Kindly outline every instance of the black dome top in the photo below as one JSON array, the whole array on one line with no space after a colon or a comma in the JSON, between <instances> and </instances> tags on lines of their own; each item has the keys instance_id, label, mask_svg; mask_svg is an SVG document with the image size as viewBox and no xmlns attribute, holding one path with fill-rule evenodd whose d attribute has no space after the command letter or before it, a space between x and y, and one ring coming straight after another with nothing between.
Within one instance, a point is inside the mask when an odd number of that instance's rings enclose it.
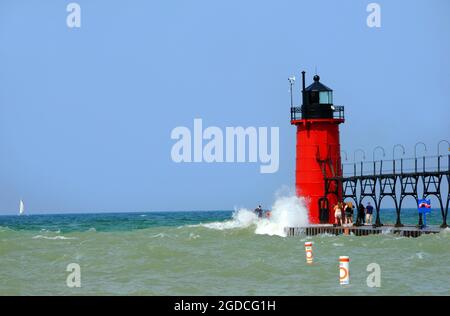
<instances>
[{"instance_id":1,"label":"black dome top","mask_svg":"<svg viewBox=\"0 0 450 316\"><path fill-rule=\"evenodd\" d=\"M304 90L307 91L334 91L325 85L319 82L320 81L320 77L317 75L316 74L313 78L314 82Z\"/></svg>"}]
</instances>

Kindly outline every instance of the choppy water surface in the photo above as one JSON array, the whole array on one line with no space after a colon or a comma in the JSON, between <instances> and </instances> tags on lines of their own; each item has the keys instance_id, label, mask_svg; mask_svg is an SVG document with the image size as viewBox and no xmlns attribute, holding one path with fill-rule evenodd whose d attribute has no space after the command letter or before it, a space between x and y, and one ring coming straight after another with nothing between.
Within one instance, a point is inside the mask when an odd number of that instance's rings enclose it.
<instances>
[{"instance_id":1,"label":"choppy water surface","mask_svg":"<svg viewBox=\"0 0 450 316\"><path fill-rule=\"evenodd\" d=\"M241 211L232 217L232 212L188 212L57 215L0 216L0 295L7 295L270 295L367 295L450 295L450 231L415 238L404 238L392 235L358 237L352 236L281 237L279 227L292 219L284 215L274 219L275 223L267 221L259 222L251 212ZM350 256L351 285L343 287L338 283L338 258L341 254ZM373 261L381 266L381 288L369 288L365 282L369 273L365 268ZM78 263L81 268L81 288L69 288L66 284L68 263ZM305 262L304 243L307 239L314 242L314 264L309 266ZM391 210L382 216L383 222L395 221ZM416 213L411 209L410 219L411 223L416 223ZM440 218L434 217L431 222L438 223Z\"/></svg>"}]
</instances>

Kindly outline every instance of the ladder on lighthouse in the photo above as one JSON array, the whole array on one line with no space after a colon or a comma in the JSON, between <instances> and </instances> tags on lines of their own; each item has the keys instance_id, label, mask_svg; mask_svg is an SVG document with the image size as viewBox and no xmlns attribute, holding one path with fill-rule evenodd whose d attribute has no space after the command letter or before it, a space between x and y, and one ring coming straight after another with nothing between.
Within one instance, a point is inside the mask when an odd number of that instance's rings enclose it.
<instances>
[{"instance_id":1,"label":"ladder on lighthouse","mask_svg":"<svg viewBox=\"0 0 450 316\"><path fill-rule=\"evenodd\" d=\"M340 182L336 170L339 166L335 167L331 158L330 151L330 146L328 146L327 153L325 159L321 159L319 147L317 147L316 159L321 169L324 180L325 185L324 192L324 196L319 199L319 218L322 223L328 223L330 210L328 196L330 194L334 194L339 197L339 188ZM331 176L327 175L331 173ZM326 172L329 170L329 173Z\"/></svg>"}]
</instances>

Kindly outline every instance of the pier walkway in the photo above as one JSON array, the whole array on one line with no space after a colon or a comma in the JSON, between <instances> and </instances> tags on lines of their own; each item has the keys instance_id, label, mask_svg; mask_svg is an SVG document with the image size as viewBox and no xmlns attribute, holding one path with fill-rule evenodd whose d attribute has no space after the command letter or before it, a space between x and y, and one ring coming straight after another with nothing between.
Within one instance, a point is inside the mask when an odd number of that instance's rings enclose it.
<instances>
[{"instance_id":1,"label":"pier walkway","mask_svg":"<svg viewBox=\"0 0 450 316\"><path fill-rule=\"evenodd\" d=\"M395 234L406 237L418 237L424 234L428 234L439 233L445 229L438 226L430 226L420 229L415 226L408 226L396 227L393 225L385 225L378 227L370 225L360 226L334 226L331 224L320 224L303 227L290 227L284 228L288 236L312 236L321 234L342 235L346 235L365 236L375 234Z\"/></svg>"},{"instance_id":2,"label":"pier walkway","mask_svg":"<svg viewBox=\"0 0 450 316\"><path fill-rule=\"evenodd\" d=\"M321 209L320 218L321 223L329 223L330 210L333 206L328 204L328 195L342 196L345 201L353 201L356 207L361 203L373 201L375 209L375 226L383 227L380 217L381 204L386 200L391 200L395 206L396 214L395 228L400 228L404 226L401 219L402 209L406 198L415 200L415 206L420 198L432 198L432 209L440 213L441 219L441 228L448 227L447 220L450 197L450 155L440 155L438 152L438 156L418 157L403 159L363 161L351 163L345 163L341 165L342 176L327 177L325 171L330 168L334 175L339 168L332 165L331 159L319 160L325 179L325 195L320 202L324 205ZM422 216L418 214L418 225L423 226Z\"/></svg>"}]
</instances>

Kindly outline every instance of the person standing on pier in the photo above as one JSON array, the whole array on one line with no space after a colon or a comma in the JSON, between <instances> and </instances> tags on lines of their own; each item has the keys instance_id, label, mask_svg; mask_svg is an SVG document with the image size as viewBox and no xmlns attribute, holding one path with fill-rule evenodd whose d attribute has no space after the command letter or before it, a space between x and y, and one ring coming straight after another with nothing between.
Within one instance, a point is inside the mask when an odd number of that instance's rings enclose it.
<instances>
[{"instance_id":1,"label":"person standing on pier","mask_svg":"<svg viewBox=\"0 0 450 316\"><path fill-rule=\"evenodd\" d=\"M335 225L340 226L342 226L343 222L342 221L342 206L341 202L338 202L334 207Z\"/></svg>"},{"instance_id":2,"label":"person standing on pier","mask_svg":"<svg viewBox=\"0 0 450 316\"><path fill-rule=\"evenodd\" d=\"M261 205L259 205L255 210L256 215L257 213L258 218L262 218L263 216L263 211Z\"/></svg>"},{"instance_id":3,"label":"person standing on pier","mask_svg":"<svg viewBox=\"0 0 450 316\"><path fill-rule=\"evenodd\" d=\"M346 203L342 202L338 203L340 204L340 208L342 213L342 220L341 218L342 224L341 223L342 227L345 223L346 224L347 219L346 218L346 207L347 207Z\"/></svg>"},{"instance_id":4,"label":"person standing on pier","mask_svg":"<svg viewBox=\"0 0 450 316\"><path fill-rule=\"evenodd\" d=\"M366 209L366 223L370 225L372 224L373 208L374 207L372 207L370 202L368 202Z\"/></svg>"},{"instance_id":5,"label":"person standing on pier","mask_svg":"<svg viewBox=\"0 0 450 316\"><path fill-rule=\"evenodd\" d=\"M357 226L364 225L365 218L365 208L363 204L361 203L360 202L357 213L357 217L356 224Z\"/></svg>"},{"instance_id":6,"label":"person standing on pier","mask_svg":"<svg viewBox=\"0 0 450 316\"><path fill-rule=\"evenodd\" d=\"M347 202L349 203L346 203L344 208L345 212L345 223L348 224L353 224L353 206L352 202Z\"/></svg>"}]
</instances>

